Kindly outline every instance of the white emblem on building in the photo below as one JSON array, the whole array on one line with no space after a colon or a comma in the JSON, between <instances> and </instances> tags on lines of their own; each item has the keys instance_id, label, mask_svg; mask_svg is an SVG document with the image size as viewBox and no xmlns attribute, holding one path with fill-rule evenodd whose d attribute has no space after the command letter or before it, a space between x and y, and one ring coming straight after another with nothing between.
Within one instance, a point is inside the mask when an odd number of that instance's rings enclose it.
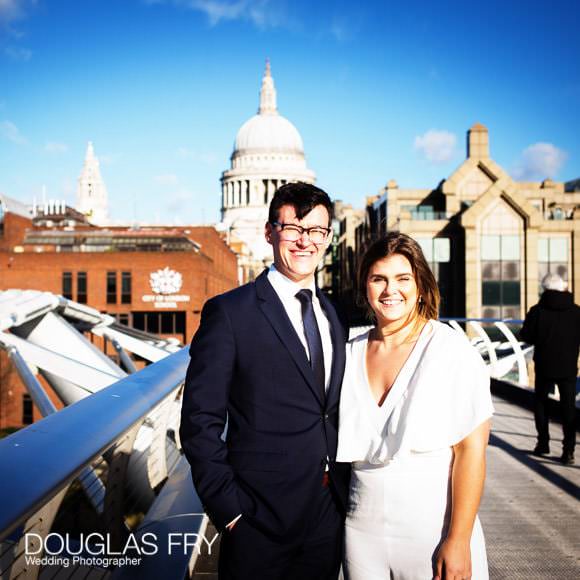
<instances>
[{"instance_id":1,"label":"white emblem on building","mask_svg":"<svg viewBox=\"0 0 580 580\"><path fill-rule=\"evenodd\" d=\"M150 285L153 292L157 294L161 294L165 295L177 293L181 289L183 281L181 273L172 270L168 267L166 267L150 274Z\"/></svg>"}]
</instances>

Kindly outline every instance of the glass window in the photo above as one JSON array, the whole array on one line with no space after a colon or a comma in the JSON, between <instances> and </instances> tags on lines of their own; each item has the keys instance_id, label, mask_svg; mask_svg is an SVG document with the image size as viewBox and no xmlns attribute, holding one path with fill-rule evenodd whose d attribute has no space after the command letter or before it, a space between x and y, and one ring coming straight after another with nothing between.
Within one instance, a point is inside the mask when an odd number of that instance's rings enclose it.
<instances>
[{"instance_id":1,"label":"glass window","mask_svg":"<svg viewBox=\"0 0 580 580\"><path fill-rule=\"evenodd\" d=\"M483 309L483 318L500 318L501 312L501 311L500 307L496 306L485 306Z\"/></svg>"},{"instance_id":2,"label":"glass window","mask_svg":"<svg viewBox=\"0 0 580 580\"><path fill-rule=\"evenodd\" d=\"M121 304L130 304L132 301L132 285L131 272L122 272L121 279Z\"/></svg>"},{"instance_id":3,"label":"glass window","mask_svg":"<svg viewBox=\"0 0 580 580\"><path fill-rule=\"evenodd\" d=\"M117 276L116 272L107 272L106 282L106 286L107 304L117 304Z\"/></svg>"},{"instance_id":4,"label":"glass window","mask_svg":"<svg viewBox=\"0 0 580 580\"><path fill-rule=\"evenodd\" d=\"M133 322L132 326L136 329L141 330L146 330L145 325L145 313L143 312L133 312L132 316Z\"/></svg>"},{"instance_id":5,"label":"glass window","mask_svg":"<svg viewBox=\"0 0 580 580\"><path fill-rule=\"evenodd\" d=\"M521 236L513 234L487 234L482 236L482 307L483 318L505 318L509 309L509 317L513 317L513 312L517 312L519 317L521 268L520 261L520 246ZM496 314L490 317L492 311Z\"/></svg>"},{"instance_id":6,"label":"glass window","mask_svg":"<svg viewBox=\"0 0 580 580\"><path fill-rule=\"evenodd\" d=\"M441 263L446 263L450 262L450 238L434 238L434 261Z\"/></svg>"},{"instance_id":7,"label":"glass window","mask_svg":"<svg viewBox=\"0 0 580 580\"><path fill-rule=\"evenodd\" d=\"M178 333L185 334L186 330L186 313L182 311L180 311L175 313L176 317L175 332Z\"/></svg>"},{"instance_id":8,"label":"glass window","mask_svg":"<svg viewBox=\"0 0 580 580\"><path fill-rule=\"evenodd\" d=\"M560 276L563 280L568 281L568 265L564 263L553 263L550 268L552 272L554 272Z\"/></svg>"},{"instance_id":9,"label":"glass window","mask_svg":"<svg viewBox=\"0 0 580 580\"><path fill-rule=\"evenodd\" d=\"M146 315L146 331L152 333L160 333L160 313L156 312L147 312Z\"/></svg>"},{"instance_id":10,"label":"glass window","mask_svg":"<svg viewBox=\"0 0 580 580\"><path fill-rule=\"evenodd\" d=\"M520 256L520 241L519 236L515 235L501 235L501 256L502 260L519 260Z\"/></svg>"},{"instance_id":11,"label":"glass window","mask_svg":"<svg viewBox=\"0 0 580 580\"><path fill-rule=\"evenodd\" d=\"M429 263L433 262L433 242L432 238L417 237L416 240L420 246L426 259Z\"/></svg>"},{"instance_id":12,"label":"glass window","mask_svg":"<svg viewBox=\"0 0 580 580\"><path fill-rule=\"evenodd\" d=\"M165 312L161 314L161 334L172 334L175 332L174 327L174 312Z\"/></svg>"},{"instance_id":13,"label":"glass window","mask_svg":"<svg viewBox=\"0 0 580 580\"><path fill-rule=\"evenodd\" d=\"M28 394L23 394L22 399L22 422L25 426L33 423L33 402L31 396Z\"/></svg>"},{"instance_id":14,"label":"glass window","mask_svg":"<svg viewBox=\"0 0 580 580\"><path fill-rule=\"evenodd\" d=\"M512 262L502 262L502 280L519 281L520 279L520 265L519 261L514 261Z\"/></svg>"},{"instance_id":15,"label":"glass window","mask_svg":"<svg viewBox=\"0 0 580 580\"><path fill-rule=\"evenodd\" d=\"M504 318L513 319L520 319L521 316L519 304L518 306L506 306L502 308Z\"/></svg>"},{"instance_id":16,"label":"glass window","mask_svg":"<svg viewBox=\"0 0 580 580\"><path fill-rule=\"evenodd\" d=\"M482 238L482 247L481 256L482 260L498 260L501 258L500 243L500 235L483 235Z\"/></svg>"},{"instance_id":17,"label":"glass window","mask_svg":"<svg viewBox=\"0 0 580 580\"><path fill-rule=\"evenodd\" d=\"M568 240L565 238L550 238L549 243L549 262L567 262L568 258Z\"/></svg>"},{"instance_id":18,"label":"glass window","mask_svg":"<svg viewBox=\"0 0 580 580\"><path fill-rule=\"evenodd\" d=\"M569 241L567 237L545 237L538 240L538 291L540 295L543 290L541 283L543 279L548 273L557 274L568 282L569 274L569 268L568 264L569 258Z\"/></svg>"},{"instance_id":19,"label":"glass window","mask_svg":"<svg viewBox=\"0 0 580 580\"><path fill-rule=\"evenodd\" d=\"M482 262L482 280L500 280L500 262Z\"/></svg>"},{"instance_id":20,"label":"glass window","mask_svg":"<svg viewBox=\"0 0 580 580\"><path fill-rule=\"evenodd\" d=\"M539 262L549 262L549 240L546 238L540 238L538 242L538 258Z\"/></svg>"},{"instance_id":21,"label":"glass window","mask_svg":"<svg viewBox=\"0 0 580 580\"><path fill-rule=\"evenodd\" d=\"M63 272L62 277L62 297L72 300L73 299L72 288L72 283L73 279L72 276L72 272Z\"/></svg>"},{"instance_id":22,"label":"glass window","mask_svg":"<svg viewBox=\"0 0 580 580\"><path fill-rule=\"evenodd\" d=\"M497 305L501 304L501 282L491 281L484 281L482 285L482 301L483 305Z\"/></svg>"},{"instance_id":23,"label":"glass window","mask_svg":"<svg viewBox=\"0 0 580 580\"><path fill-rule=\"evenodd\" d=\"M504 281L502 284L502 304L509 305L520 305L520 282Z\"/></svg>"},{"instance_id":24,"label":"glass window","mask_svg":"<svg viewBox=\"0 0 580 580\"><path fill-rule=\"evenodd\" d=\"M77 302L83 304L87 303L87 272L77 272Z\"/></svg>"},{"instance_id":25,"label":"glass window","mask_svg":"<svg viewBox=\"0 0 580 580\"><path fill-rule=\"evenodd\" d=\"M415 237L415 239L420 246L427 261L433 269L434 263L446 263L450 262L450 238Z\"/></svg>"}]
</instances>

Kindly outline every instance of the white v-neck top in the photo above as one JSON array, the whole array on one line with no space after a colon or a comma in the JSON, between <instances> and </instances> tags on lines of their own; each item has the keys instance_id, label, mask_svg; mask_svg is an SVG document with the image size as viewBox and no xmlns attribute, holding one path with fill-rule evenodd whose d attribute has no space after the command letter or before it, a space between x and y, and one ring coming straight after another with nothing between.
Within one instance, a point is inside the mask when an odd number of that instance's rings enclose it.
<instances>
[{"instance_id":1,"label":"white v-neck top","mask_svg":"<svg viewBox=\"0 0 580 580\"><path fill-rule=\"evenodd\" d=\"M411 353L399 372L382 406L378 406L371 392L367 374L366 353L370 331L350 340L347 346L347 360L341 396L337 461L350 462L361 461L378 465L387 463L402 453L423 452L446 448L458 443L493 413L489 384L489 372L479 353L456 331L438 321L429 321L423 329Z\"/></svg>"}]
</instances>

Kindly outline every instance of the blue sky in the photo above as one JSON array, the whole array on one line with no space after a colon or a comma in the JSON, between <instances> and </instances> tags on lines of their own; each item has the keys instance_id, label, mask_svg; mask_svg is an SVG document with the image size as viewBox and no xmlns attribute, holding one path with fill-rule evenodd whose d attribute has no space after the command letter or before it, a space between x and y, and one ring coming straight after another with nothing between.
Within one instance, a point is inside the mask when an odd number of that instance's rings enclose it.
<instances>
[{"instance_id":1,"label":"blue sky","mask_svg":"<svg viewBox=\"0 0 580 580\"><path fill-rule=\"evenodd\" d=\"M172 223L216 222L219 217L221 172L228 167L236 130L256 111L265 58L270 57L278 95L278 111L295 124L303 137L308 165L317 173L318 184L335 197L362 207L365 196L373 195L392 178L402 187L432 187L451 173L465 158L465 132L477 121L489 127L492 157L516 178L539 181L547 176L564 181L580 177L580 44L577 40L580 2L517 0L470 3L462 1L317 2L293 0L0 0L0 192L29 203L46 185L47 195L74 204L76 185L89 139L93 141L109 194L110 212L115 220Z\"/></svg>"}]
</instances>

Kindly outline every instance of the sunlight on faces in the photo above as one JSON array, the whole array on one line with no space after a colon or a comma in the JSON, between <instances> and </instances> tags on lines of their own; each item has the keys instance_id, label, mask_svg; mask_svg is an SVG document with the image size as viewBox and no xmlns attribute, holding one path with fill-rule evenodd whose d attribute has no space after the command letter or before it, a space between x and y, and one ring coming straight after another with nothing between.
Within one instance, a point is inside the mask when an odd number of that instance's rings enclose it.
<instances>
[{"instance_id":1,"label":"sunlight on faces","mask_svg":"<svg viewBox=\"0 0 580 580\"><path fill-rule=\"evenodd\" d=\"M366 284L366 295L368 303L373 311L380 326L398 326L398 322L404 324L411 321L417 313L418 289L410 262L406 257L400 254L392 254L375 262L370 268Z\"/></svg>"},{"instance_id":2,"label":"sunlight on faces","mask_svg":"<svg viewBox=\"0 0 580 580\"><path fill-rule=\"evenodd\" d=\"M267 223L265 232L266 240L273 246L274 264L279 272L295 282L307 285L311 280L331 240L330 234L325 242L320 244L314 244L305 233L295 241L284 240L284 233L280 231L280 227ZM294 208L289 205L284 205L279 209L277 221L286 224L295 224L305 228L319 227L324 228L330 228L330 217L326 208L322 205L315 206L301 221L297 218Z\"/></svg>"}]
</instances>

